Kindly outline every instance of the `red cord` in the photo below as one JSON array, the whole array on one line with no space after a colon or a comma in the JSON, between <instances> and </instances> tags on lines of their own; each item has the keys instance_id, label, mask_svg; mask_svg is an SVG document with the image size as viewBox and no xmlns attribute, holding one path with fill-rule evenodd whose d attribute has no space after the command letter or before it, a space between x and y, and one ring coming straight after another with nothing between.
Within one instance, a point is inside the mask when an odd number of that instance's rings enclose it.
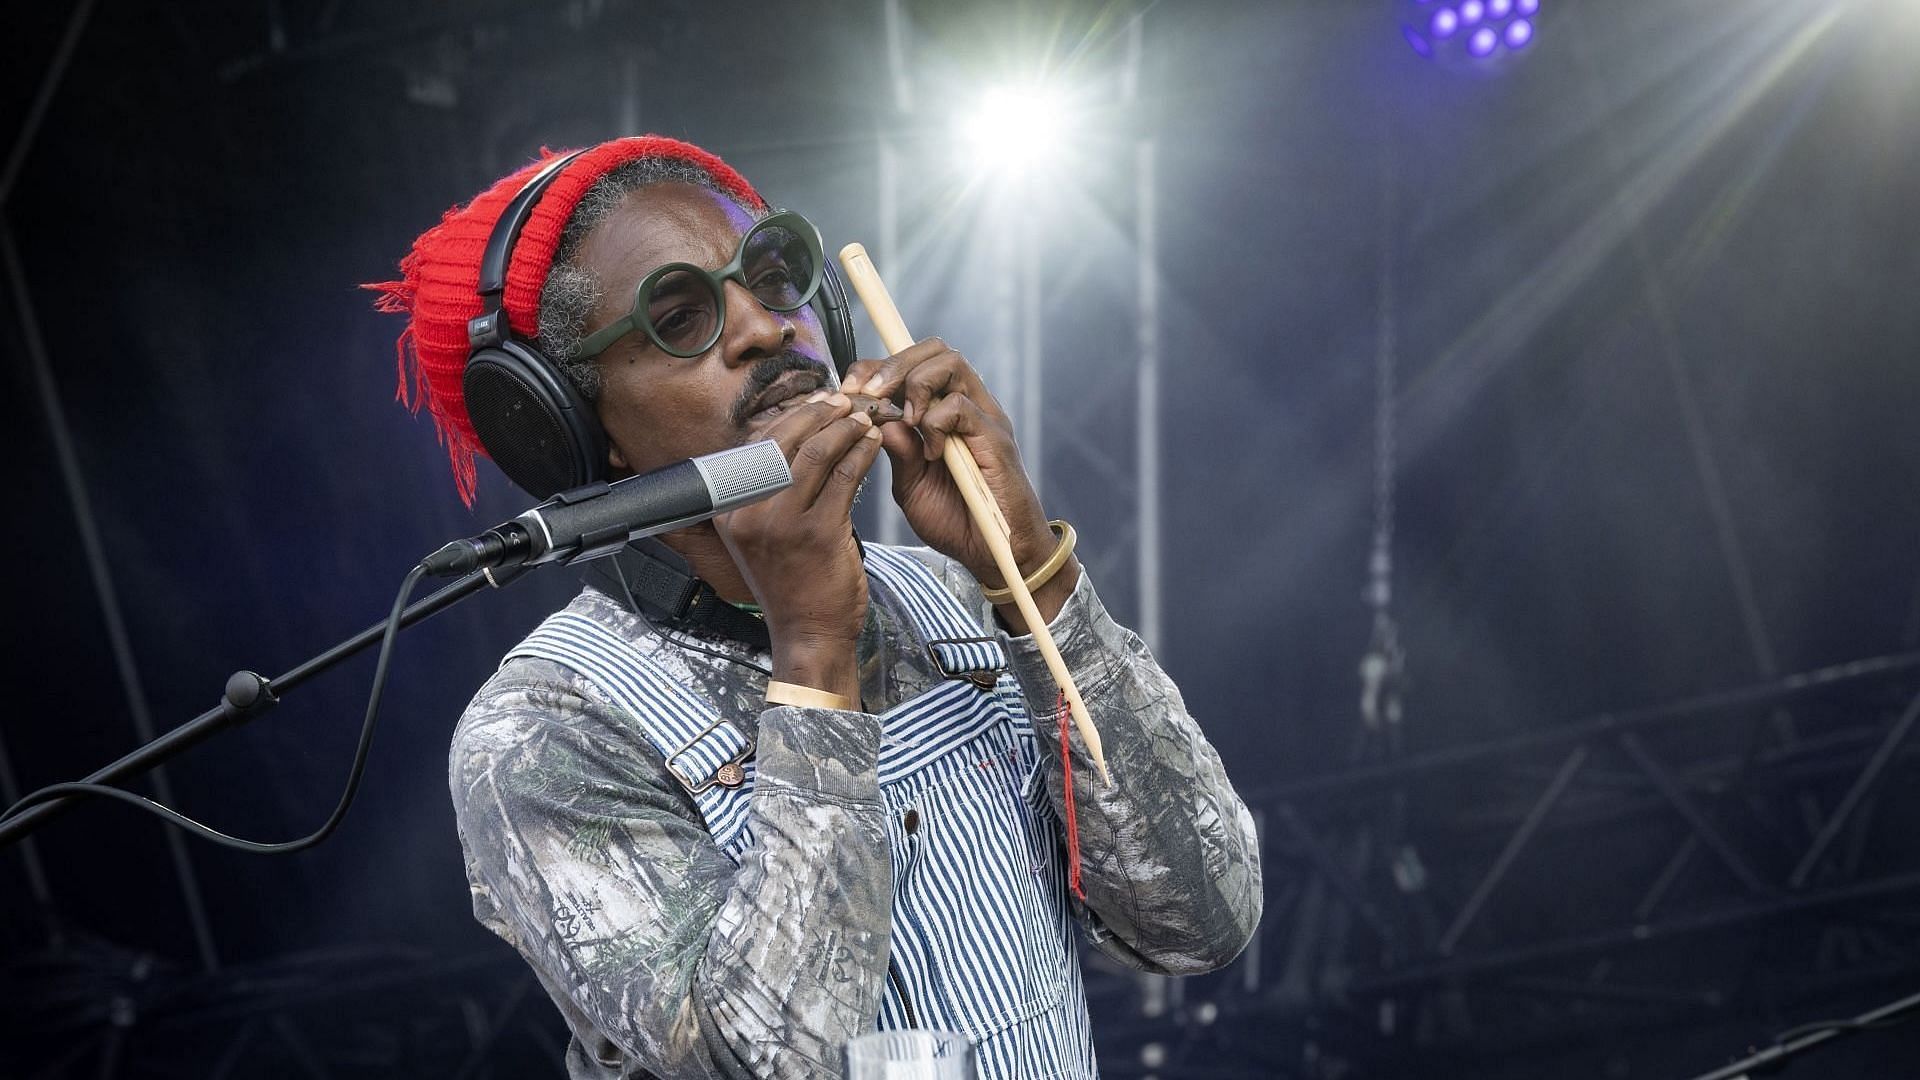
<instances>
[{"instance_id":1,"label":"red cord","mask_svg":"<svg viewBox=\"0 0 1920 1080\"><path fill-rule=\"evenodd\" d=\"M1063 765L1067 840L1069 867L1069 885L1072 892L1084 902L1086 897L1082 884L1081 863L1072 772L1069 725L1071 718L1063 689L1059 694L1057 704L1059 722L1061 757Z\"/></svg>"}]
</instances>

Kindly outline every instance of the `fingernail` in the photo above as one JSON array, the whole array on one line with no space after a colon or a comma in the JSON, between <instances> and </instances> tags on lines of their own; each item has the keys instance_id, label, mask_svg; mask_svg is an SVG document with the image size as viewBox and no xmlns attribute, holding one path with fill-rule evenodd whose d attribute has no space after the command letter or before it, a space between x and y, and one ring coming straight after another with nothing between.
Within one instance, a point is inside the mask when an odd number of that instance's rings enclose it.
<instances>
[{"instance_id":1,"label":"fingernail","mask_svg":"<svg viewBox=\"0 0 1920 1080\"><path fill-rule=\"evenodd\" d=\"M877 374L867 379L863 392L870 396L878 396L880 390L885 384L885 376Z\"/></svg>"},{"instance_id":2,"label":"fingernail","mask_svg":"<svg viewBox=\"0 0 1920 1080\"><path fill-rule=\"evenodd\" d=\"M817 390L810 395L806 400L808 404L817 403L826 400L832 395L832 392L827 390Z\"/></svg>"},{"instance_id":3,"label":"fingernail","mask_svg":"<svg viewBox=\"0 0 1920 1080\"><path fill-rule=\"evenodd\" d=\"M855 422L861 425L872 427L872 420L866 412L862 411L857 411L851 415Z\"/></svg>"},{"instance_id":4,"label":"fingernail","mask_svg":"<svg viewBox=\"0 0 1920 1080\"><path fill-rule=\"evenodd\" d=\"M910 426L914 424L916 419L915 405L910 401L903 408L903 414L902 421Z\"/></svg>"},{"instance_id":5,"label":"fingernail","mask_svg":"<svg viewBox=\"0 0 1920 1080\"><path fill-rule=\"evenodd\" d=\"M883 437L879 428L875 427L870 427L868 431L863 436L863 438L878 440Z\"/></svg>"},{"instance_id":6,"label":"fingernail","mask_svg":"<svg viewBox=\"0 0 1920 1080\"><path fill-rule=\"evenodd\" d=\"M850 404L850 400L844 393L834 392L826 400L837 407L846 406Z\"/></svg>"}]
</instances>

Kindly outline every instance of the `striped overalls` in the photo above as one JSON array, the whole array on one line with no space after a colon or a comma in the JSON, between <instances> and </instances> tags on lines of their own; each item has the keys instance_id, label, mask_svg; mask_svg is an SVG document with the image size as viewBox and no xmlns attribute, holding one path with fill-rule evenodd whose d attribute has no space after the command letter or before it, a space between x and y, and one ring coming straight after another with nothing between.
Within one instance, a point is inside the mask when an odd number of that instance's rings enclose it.
<instances>
[{"instance_id":1,"label":"striped overalls","mask_svg":"<svg viewBox=\"0 0 1920 1080\"><path fill-rule=\"evenodd\" d=\"M1097 1076L1073 929L1067 908L1064 859L1035 740L1017 681L1007 672L1004 652L918 559L871 543L864 548L871 596L905 618L948 678L884 714L877 770L894 876L890 957L877 1028L884 1030L915 1026L958 1031L976 1045L982 1080L1082 1078ZM690 792L718 848L737 864L754 842L751 807L755 770L748 755L744 782L734 788L708 782L722 765L750 754L750 739L711 702L675 682L640 648L601 624L563 610L547 620L511 654L560 662L594 681L631 717Z\"/></svg>"}]
</instances>

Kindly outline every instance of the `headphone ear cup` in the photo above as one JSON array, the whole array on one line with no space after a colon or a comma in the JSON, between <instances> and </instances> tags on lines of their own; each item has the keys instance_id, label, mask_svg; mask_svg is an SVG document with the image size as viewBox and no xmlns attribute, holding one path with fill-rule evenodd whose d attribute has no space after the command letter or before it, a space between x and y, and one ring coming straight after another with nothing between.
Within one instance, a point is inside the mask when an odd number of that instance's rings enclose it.
<instances>
[{"instance_id":1,"label":"headphone ear cup","mask_svg":"<svg viewBox=\"0 0 1920 1080\"><path fill-rule=\"evenodd\" d=\"M466 408L474 428L489 456L510 480L540 500L603 479L606 469L606 436L591 405L538 352L517 341L477 349L468 359L463 380Z\"/></svg>"},{"instance_id":2,"label":"headphone ear cup","mask_svg":"<svg viewBox=\"0 0 1920 1080\"><path fill-rule=\"evenodd\" d=\"M812 303L824 330L831 357L838 375L844 377L849 367L858 357L851 314L846 291L833 264L829 261L825 267L822 281Z\"/></svg>"}]
</instances>

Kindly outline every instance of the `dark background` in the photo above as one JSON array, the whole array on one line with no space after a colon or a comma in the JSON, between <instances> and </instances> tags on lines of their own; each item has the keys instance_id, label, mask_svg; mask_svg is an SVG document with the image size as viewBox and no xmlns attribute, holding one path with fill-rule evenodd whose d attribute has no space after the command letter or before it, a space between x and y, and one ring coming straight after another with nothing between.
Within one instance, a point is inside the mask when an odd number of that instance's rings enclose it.
<instances>
[{"instance_id":1,"label":"dark background","mask_svg":"<svg viewBox=\"0 0 1920 1080\"><path fill-rule=\"evenodd\" d=\"M1920 597L1920 7L1904 0L1547 0L1533 48L1487 69L1420 61L1400 37L1394 4L904 5L914 108L894 107L881 3L128 3L85 10L69 65L55 63L75 13L57 4L10 9L0 111L9 165L0 214L18 267L0 304L14 537L4 747L11 795L88 772L137 743L136 711L162 731L209 707L233 668L275 673L383 614L401 575L426 550L516 513L527 502L484 464L478 506L462 507L429 425L392 401L398 322L355 285L388 278L415 234L539 150L653 130L705 144L840 243L875 240L879 140L901 148L902 250L891 278L908 320L997 370L993 247L1008 225L946 147L950 116L988 79L1042 65L1085 88L1075 154L1028 193L1044 291L1046 429L1035 435L1050 512L1074 518L1099 588L1122 621L1135 619L1133 139L1155 139L1161 295L1164 661L1266 830L1267 921L1233 969L1171 988L1095 971L1095 1026L1111 1076L1686 1076L1800 1023L1850 1014L1920 988L1911 726ZM562 1028L511 952L471 921L444 781L446 735L502 652L576 587L552 569L412 630L402 640L365 786L340 833L315 852L267 860L191 843L181 864L159 826L119 805L83 805L0 859L0 1076L557 1075ZM345 777L372 664L365 657L168 768L174 804L230 833L284 840L319 824ZM1394 585L1405 721L1386 734L1360 719L1382 350L1394 376ZM1905 1077L1920 1061L1912 1029L1851 1037L1786 1075ZM1610 725L1554 742L1570 723L1624 716L1682 793L1677 803ZM1133 18L1144 42L1137 103L1115 100ZM84 536L90 514L126 646L123 663ZM1449 944L1447 933L1505 847L1514 857ZM1643 718L1632 710L1745 688L1750 693ZM57 398L57 424L34 372L35 336ZM1797 875L1804 852L1835 819L1833 844ZM70 432L77 488L63 474L56 432ZM1873 658L1883 664L1795 681L1789 676Z\"/></svg>"}]
</instances>

